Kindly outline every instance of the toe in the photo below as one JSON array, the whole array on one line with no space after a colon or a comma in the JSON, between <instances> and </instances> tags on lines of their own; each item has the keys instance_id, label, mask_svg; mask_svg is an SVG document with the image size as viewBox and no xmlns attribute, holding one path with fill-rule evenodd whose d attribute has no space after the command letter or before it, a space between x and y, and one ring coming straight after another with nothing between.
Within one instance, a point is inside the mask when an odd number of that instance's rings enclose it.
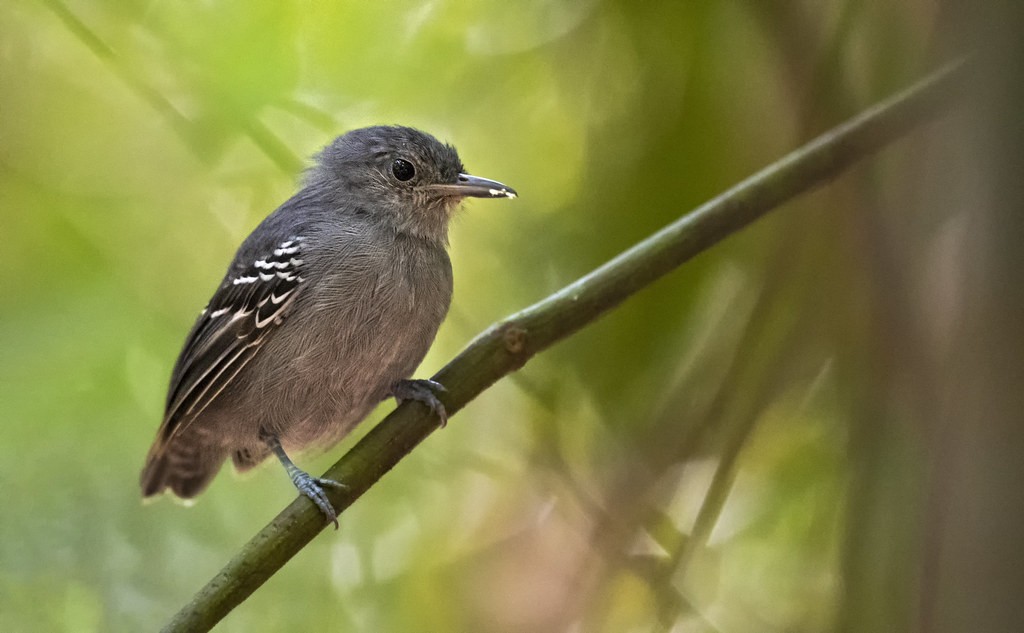
<instances>
[{"instance_id":1,"label":"toe","mask_svg":"<svg viewBox=\"0 0 1024 633\"><path fill-rule=\"evenodd\" d=\"M429 386L432 390L439 392L447 392L446 387L442 384L436 381L428 379L421 381Z\"/></svg>"},{"instance_id":2,"label":"toe","mask_svg":"<svg viewBox=\"0 0 1024 633\"><path fill-rule=\"evenodd\" d=\"M317 485L340 489L344 489L348 488L348 486L340 482L334 480L323 478L315 478Z\"/></svg>"},{"instance_id":3,"label":"toe","mask_svg":"<svg viewBox=\"0 0 1024 633\"><path fill-rule=\"evenodd\" d=\"M334 523L336 530L339 526L336 511L327 496L322 486L335 487L345 487L340 482L336 482L332 480L319 478L314 478L303 472L304 477L298 477L293 481L302 495L310 499L327 519Z\"/></svg>"},{"instance_id":4,"label":"toe","mask_svg":"<svg viewBox=\"0 0 1024 633\"><path fill-rule=\"evenodd\" d=\"M393 390L394 396L401 402L407 400L413 400L425 404L439 419L441 428L446 426L448 417L445 407L435 394L448 391L441 383L426 379L418 380L405 380L398 382Z\"/></svg>"}]
</instances>

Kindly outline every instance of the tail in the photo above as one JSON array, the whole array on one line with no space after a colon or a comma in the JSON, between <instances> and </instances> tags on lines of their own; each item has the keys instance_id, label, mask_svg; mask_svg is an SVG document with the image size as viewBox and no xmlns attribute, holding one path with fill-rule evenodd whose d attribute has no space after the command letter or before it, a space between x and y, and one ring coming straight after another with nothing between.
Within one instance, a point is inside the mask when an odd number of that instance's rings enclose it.
<instances>
[{"instance_id":1,"label":"tail","mask_svg":"<svg viewBox=\"0 0 1024 633\"><path fill-rule=\"evenodd\" d=\"M177 496L185 499L195 497L205 489L219 470L228 454L224 449L217 447L203 446L198 438L176 437L166 444L158 442L151 449L140 477L140 481L143 497L150 497L161 493L168 488Z\"/></svg>"},{"instance_id":2,"label":"tail","mask_svg":"<svg viewBox=\"0 0 1024 633\"><path fill-rule=\"evenodd\" d=\"M258 465L268 457L270 453L269 449L265 448L260 449L242 448L232 452L232 460L237 471L241 473L249 470Z\"/></svg>"}]
</instances>

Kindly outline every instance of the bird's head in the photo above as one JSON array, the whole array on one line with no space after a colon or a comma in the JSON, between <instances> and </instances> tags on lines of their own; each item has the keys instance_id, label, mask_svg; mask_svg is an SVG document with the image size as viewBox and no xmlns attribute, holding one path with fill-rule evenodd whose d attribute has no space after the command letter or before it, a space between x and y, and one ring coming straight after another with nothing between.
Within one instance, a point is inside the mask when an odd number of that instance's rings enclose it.
<instances>
[{"instance_id":1,"label":"bird's head","mask_svg":"<svg viewBox=\"0 0 1024 633\"><path fill-rule=\"evenodd\" d=\"M317 157L317 163L308 176L307 185L329 196L343 213L371 214L402 232L446 243L448 223L459 204L465 197L500 198L515 198L516 192L502 183L466 174L455 148L413 128L397 126L374 126L349 131L325 147Z\"/></svg>"}]
</instances>

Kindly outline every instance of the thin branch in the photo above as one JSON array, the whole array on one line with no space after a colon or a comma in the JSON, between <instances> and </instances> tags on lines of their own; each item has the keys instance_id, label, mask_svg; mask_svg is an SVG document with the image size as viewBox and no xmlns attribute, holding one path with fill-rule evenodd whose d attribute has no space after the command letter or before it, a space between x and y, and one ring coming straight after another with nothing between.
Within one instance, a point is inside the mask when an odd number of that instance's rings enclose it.
<instances>
[{"instance_id":1,"label":"thin branch","mask_svg":"<svg viewBox=\"0 0 1024 633\"><path fill-rule=\"evenodd\" d=\"M536 304L490 327L433 377L449 389L442 399L451 416L499 379L523 366L532 356L581 329L672 270L791 199L813 189L948 109L963 91L967 70L963 61L945 67L901 93L873 107L795 151L609 261L586 276ZM325 527L325 519L306 498L297 498L260 532L169 622L164 632L207 631L258 588ZM340 514L434 430L438 423L421 404L406 403L396 409L325 473L326 477L346 482L348 489L328 492Z\"/></svg>"},{"instance_id":2,"label":"thin branch","mask_svg":"<svg viewBox=\"0 0 1024 633\"><path fill-rule=\"evenodd\" d=\"M95 32L58 0L45 0L46 4L63 23L68 30L77 38L127 86L148 104L155 111L164 118L172 130L198 155L202 154L194 136L191 122L160 92L148 84L124 65L113 48L109 45Z\"/></svg>"},{"instance_id":3,"label":"thin branch","mask_svg":"<svg viewBox=\"0 0 1024 633\"><path fill-rule=\"evenodd\" d=\"M124 64L113 48L108 44L59 0L44 0L46 4L56 15L70 32L76 37L127 86L161 116L199 160L209 163L210 156L200 138L201 132L192 121L179 111L167 97ZM293 174L302 170L304 164L272 131L255 118L241 121L240 128L271 161L285 173Z\"/></svg>"}]
</instances>

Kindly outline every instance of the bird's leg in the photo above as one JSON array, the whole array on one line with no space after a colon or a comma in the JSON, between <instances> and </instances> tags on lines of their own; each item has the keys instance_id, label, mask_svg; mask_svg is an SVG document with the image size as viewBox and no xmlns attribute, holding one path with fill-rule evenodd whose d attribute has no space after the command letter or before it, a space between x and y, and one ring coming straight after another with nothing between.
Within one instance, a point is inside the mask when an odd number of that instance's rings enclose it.
<instances>
[{"instance_id":1,"label":"bird's leg","mask_svg":"<svg viewBox=\"0 0 1024 633\"><path fill-rule=\"evenodd\" d=\"M309 498L329 520L333 522L336 530L339 525L336 512L329 500L323 487L343 488L347 486L339 482L329 479L314 477L296 466L285 452L278 438L274 435L263 434L263 440L278 458L286 470L293 483L300 493Z\"/></svg>"},{"instance_id":2,"label":"bird's leg","mask_svg":"<svg viewBox=\"0 0 1024 633\"><path fill-rule=\"evenodd\" d=\"M393 387L392 394L399 403L408 400L421 402L431 409L439 418L441 428L445 428L447 421L447 413L443 404L437 397L437 393L445 392L446 388L441 384L435 381L426 379L416 379L414 380L400 380Z\"/></svg>"}]
</instances>

